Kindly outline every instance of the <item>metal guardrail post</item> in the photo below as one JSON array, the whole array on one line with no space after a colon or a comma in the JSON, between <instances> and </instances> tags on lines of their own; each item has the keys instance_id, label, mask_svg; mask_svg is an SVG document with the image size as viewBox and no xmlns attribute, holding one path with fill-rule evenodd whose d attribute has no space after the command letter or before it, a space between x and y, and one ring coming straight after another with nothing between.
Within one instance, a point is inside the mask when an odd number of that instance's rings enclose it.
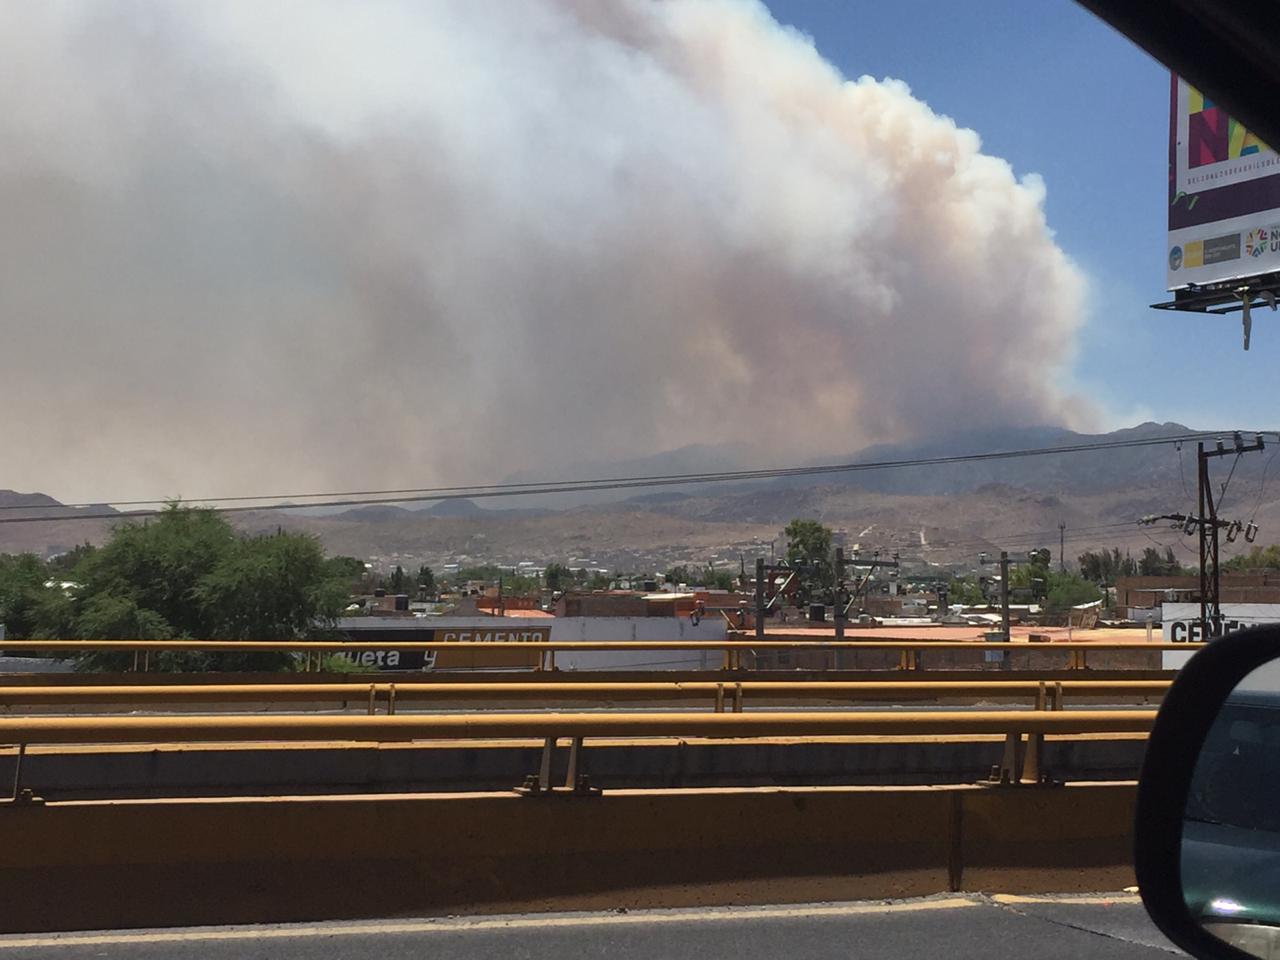
<instances>
[{"instance_id":1,"label":"metal guardrail post","mask_svg":"<svg viewBox=\"0 0 1280 960\"><path fill-rule=\"evenodd\" d=\"M22 776L27 744L23 742L17 743L17 748L11 794L7 801L0 801L11 805L23 805L44 802L41 798L36 797L31 789L22 786Z\"/></svg>"},{"instance_id":2,"label":"metal guardrail post","mask_svg":"<svg viewBox=\"0 0 1280 960\"><path fill-rule=\"evenodd\" d=\"M558 790L552 786L553 761L558 742L556 737L544 737L538 774L528 776L516 792L524 796L553 796L557 795L588 796L597 796L601 793L600 789L591 785L586 771L584 737L580 735L571 739L565 782L563 788Z\"/></svg>"},{"instance_id":3,"label":"metal guardrail post","mask_svg":"<svg viewBox=\"0 0 1280 960\"><path fill-rule=\"evenodd\" d=\"M373 716L376 710L376 685L371 684L369 688L368 697L368 715Z\"/></svg>"},{"instance_id":4,"label":"metal guardrail post","mask_svg":"<svg viewBox=\"0 0 1280 960\"><path fill-rule=\"evenodd\" d=\"M583 741L583 737L574 737L571 741L565 782L564 786L568 789L576 789L578 774L578 769Z\"/></svg>"},{"instance_id":5,"label":"metal guardrail post","mask_svg":"<svg viewBox=\"0 0 1280 960\"><path fill-rule=\"evenodd\" d=\"M733 693L732 708L732 713L741 713L743 709L743 686L741 682L735 684Z\"/></svg>"},{"instance_id":6,"label":"metal guardrail post","mask_svg":"<svg viewBox=\"0 0 1280 960\"><path fill-rule=\"evenodd\" d=\"M394 715L396 711L396 687L394 683L388 684L388 694L387 711L388 715Z\"/></svg>"},{"instance_id":7,"label":"metal guardrail post","mask_svg":"<svg viewBox=\"0 0 1280 960\"><path fill-rule=\"evenodd\" d=\"M725 692L723 682L716 685L714 701L714 713L723 713L725 706Z\"/></svg>"},{"instance_id":8,"label":"metal guardrail post","mask_svg":"<svg viewBox=\"0 0 1280 960\"><path fill-rule=\"evenodd\" d=\"M1022 735L1013 731L1006 733L1001 762L992 769L989 783L1001 785L1009 785L1020 781L1023 753Z\"/></svg>"},{"instance_id":9,"label":"metal guardrail post","mask_svg":"<svg viewBox=\"0 0 1280 960\"><path fill-rule=\"evenodd\" d=\"M551 779L553 756L557 743L556 738L547 736L544 741L538 776L536 783L537 792L549 792L551 788Z\"/></svg>"},{"instance_id":10,"label":"metal guardrail post","mask_svg":"<svg viewBox=\"0 0 1280 960\"><path fill-rule=\"evenodd\" d=\"M565 785L566 790L575 796L598 796L601 792L599 788L591 785L586 769L585 760L584 738L579 736L572 739Z\"/></svg>"},{"instance_id":11,"label":"metal guardrail post","mask_svg":"<svg viewBox=\"0 0 1280 960\"><path fill-rule=\"evenodd\" d=\"M1042 768L1044 735L1040 733L1028 733L1026 740L1022 772L1017 782L1024 784L1038 784L1043 780ZM1048 705L1047 685L1042 681L1038 688L1035 701L1035 710L1044 711Z\"/></svg>"},{"instance_id":12,"label":"metal guardrail post","mask_svg":"<svg viewBox=\"0 0 1280 960\"><path fill-rule=\"evenodd\" d=\"M20 794L22 770L26 747L26 743L19 743L15 763L10 801L16 803Z\"/></svg>"}]
</instances>

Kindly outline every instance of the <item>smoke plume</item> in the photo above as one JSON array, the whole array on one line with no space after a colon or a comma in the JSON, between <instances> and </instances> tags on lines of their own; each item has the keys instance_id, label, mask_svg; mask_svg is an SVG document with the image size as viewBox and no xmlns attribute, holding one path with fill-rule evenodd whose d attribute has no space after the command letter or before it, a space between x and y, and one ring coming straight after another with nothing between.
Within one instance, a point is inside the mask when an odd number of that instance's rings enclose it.
<instances>
[{"instance_id":1,"label":"smoke plume","mask_svg":"<svg viewBox=\"0 0 1280 960\"><path fill-rule=\"evenodd\" d=\"M449 0L352 3L329 0L79 3L0 4L0 444L5 451L0 487L41 489L66 499L280 492L498 479L514 470L641 455L692 443L749 442L768 460L846 452L868 442L922 437L962 425L1077 421L1086 414L1061 389L1082 312L1084 281L1045 226L1042 183L981 152L978 135L934 113L900 82L845 78L758 3L723 0Z\"/></svg>"}]
</instances>

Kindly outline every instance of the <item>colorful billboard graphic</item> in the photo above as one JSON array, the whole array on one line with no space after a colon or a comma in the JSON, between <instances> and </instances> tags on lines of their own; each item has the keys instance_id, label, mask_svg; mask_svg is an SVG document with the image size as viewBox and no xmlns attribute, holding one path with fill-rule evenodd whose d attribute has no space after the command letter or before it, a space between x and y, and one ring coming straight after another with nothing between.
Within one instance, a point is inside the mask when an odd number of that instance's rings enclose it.
<instances>
[{"instance_id":1,"label":"colorful billboard graphic","mask_svg":"<svg viewBox=\"0 0 1280 960\"><path fill-rule=\"evenodd\" d=\"M1169 231L1166 251L1167 285L1170 290L1254 276L1280 270L1280 156L1221 108L1175 75L1171 81L1169 204Z\"/></svg>"}]
</instances>

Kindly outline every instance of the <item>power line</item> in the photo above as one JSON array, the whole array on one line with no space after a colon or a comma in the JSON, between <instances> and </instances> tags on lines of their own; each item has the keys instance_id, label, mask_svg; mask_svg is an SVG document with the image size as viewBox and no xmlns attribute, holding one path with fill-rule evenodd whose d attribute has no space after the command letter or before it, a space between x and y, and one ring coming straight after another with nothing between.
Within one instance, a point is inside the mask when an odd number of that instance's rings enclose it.
<instances>
[{"instance_id":1,"label":"power line","mask_svg":"<svg viewBox=\"0 0 1280 960\"><path fill-rule=\"evenodd\" d=\"M865 472L878 470L946 465L1154 446L1219 436L1221 432L1197 432L1167 436L1071 444L1054 447L1028 448L947 456L693 474L676 474L606 478L588 480L512 483L336 493L306 493L248 496L111 501L59 505L61 509L91 510L113 502L121 506L234 504L210 508L226 513L293 510L320 507L347 507L429 501L496 498L584 492ZM0 523L23 523L102 519L145 518L162 514L163 508L54 516L0 517ZM246 501L278 500L310 500L306 503L284 502L243 505ZM0 510L30 510L31 506L1 505Z\"/></svg>"},{"instance_id":2,"label":"power line","mask_svg":"<svg viewBox=\"0 0 1280 960\"><path fill-rule=\"evenodd\" d=\"M1258 498L1250 517L1250 524L1254 521L1263 501L1266 487L1267 475L1272 463L1280 452L1280 445L1267 460L1261 475L1260 481Z\"/></svg>"}]
</instances>

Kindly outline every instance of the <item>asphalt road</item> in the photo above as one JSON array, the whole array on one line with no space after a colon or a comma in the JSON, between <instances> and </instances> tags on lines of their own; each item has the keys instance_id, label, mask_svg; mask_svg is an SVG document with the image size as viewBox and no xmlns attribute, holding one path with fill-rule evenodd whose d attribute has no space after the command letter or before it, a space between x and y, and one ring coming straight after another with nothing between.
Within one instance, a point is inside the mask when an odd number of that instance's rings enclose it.
<instances>
[{"instance_id":1,"label":"asphalt road","mask_svg":"<svg viewBox=\"0 0 1280 960\"><path fill-rule=\"evenodd\" d=\"M1135 895L1101 894L1088 896L1028 897L953 895L906 901L614 913L538 914L513 916L381 921L0 937L0 959L65 960L132 958L142 960L330 960L375 956L381 960L486 960L491 957L521 960L607 957L611 960L775 960L938 958L945 960L1059 960L1165 960L1177 952L1150 923Z\"/></svg>"}]
</instances>

